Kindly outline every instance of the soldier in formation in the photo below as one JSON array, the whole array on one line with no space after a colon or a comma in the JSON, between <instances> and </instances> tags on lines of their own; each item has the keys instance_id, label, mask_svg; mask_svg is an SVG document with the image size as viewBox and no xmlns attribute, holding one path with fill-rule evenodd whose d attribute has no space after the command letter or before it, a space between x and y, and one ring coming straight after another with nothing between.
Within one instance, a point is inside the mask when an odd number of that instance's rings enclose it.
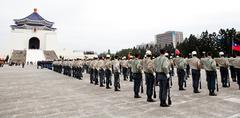
<instances>
[{"instance_id":1,"label":"soldier in formation","mask_svg":"<svg viewBox=\"0 0 240 118\"><path fill-rule=\"evenodd\" d=\"M167 104L166 102L168 93L167 91L169 88L169 77L170 79L169 68L170 64L168 59L169 58L165 57L165 50L161 49L163 50L160 50L160 56L155 59L154 62L154 66L156 73L156 78L159 83L159 92L160 106L163 107L167 107L171 104Z\"/></svg>"},{"instance_id":2,"label":"soldier in formation","mask_svg":"<svg viewBox=\"0 0 240 118\"><path fill-rule=\"evenodd\" d=\"M128 62L125 56L122 58L121 64L123 77L125 81L128 79Z\"/></svg>"},{"instance_id":3,"label":"soldier in formation","mask_svg":"<svg viewBox=\"0 0 240 118\"><path fill-rule=\"evenodd\" d=\"M142 86L142 66L140 60L140 54L135 54L135 58L134 59L131 63L131 67L133 75L134 87L134 98L141 98L140 94L139 96L140 88L141 84Z\"/></svg>"},{"instance_id":4,"label":"soldier in formation","mask_svg":"<svg viewBox=\"0 0 240 118\"><path fill-rule=\"evenodd\" d=\"M224 53L223 52L219 52L220 58L216 58L215 60L218 65L219 65L220 69L220 73L221 77L222 87L230 87L229 75L228 71L229 63L228 59L224 57Z\"/></svg>"},{"instance_id":5,"label":"soldier in formation","mask_svg":"<svg viewBox=\"0 0 240 118\"><path fill-rule=\"evenodd\" d=\"M201 63L199 58L197 57L197 53L198 52L194 51L192 53L192 58L188 60L190 61L188 63L189 65L192 70L191 69L192 75L192 80L193 92L196 93L200 93L199 89L198 91L199 86L199 82L201 86L200 79Z\"/></svg>"},{"instance_id":6,"label":"soldier in formation","mask_svg":"<svg viewBox=\"0 0 240 118\"><path fill-rule=\"evenodd\" d=\"M174 64L176 65L177 71L178 80L179 90L181 91L185 90L183 85L185 84L186 86L186 71L185 73L186 65L187 64L186 61L182 56L182 53L181 55L180 53L178 57L174 59Z\"/></svg>"},{"instance_id":7,"label":"soldier in formation","mask_svg":"<svg viewBox=\"0 0 240 118\"><path fill-rule=\"evenodd\" d=\"M112 63L110 59L110 55L106 55L105 65L105 69L106 83L106 89L110 89L112 87L110 87L112 83L111 81L112 73Z\"/></svg>"},{"instance_id":8,"label":"soldier in formation","mask_svg":"<svg viewBox=\"0 0 240 118\"><path fill-rule=\"evenodd\" d=\"M146 85L147 101L150 102L154 102L156 101L152 99L153 93L153 89L155 86L156 81L155 83L154 70L154 64L152 58L151 60L152 54L150 50L147 51L146 52L146 58L142 60L143 69L145 76Z\"/></svg>"},{"instance_id":9,"label":"soldier in formation","mask_svg":"<svg viewBox=\"0 0 240 118\"><path fill-rule=\"evenodd\" d=\"M114 78L114 85L115 91L120 91L120 76L119 78L120 72L120 63L118 59L118 55L117 57L116 55L112 63Z\"/></svg>"},{"instance_id":10,"label":"soldier in formation","mask_svg":"<svg viewBox=\"0 0 240 118\"><path fill-rule=\"evenodd\" d=\"M216 63L214 59L212 59L212 55L209 51L207 54L207 57L204 59L202 59L203 66L206 71L206 76L207 84L209 92L209 95L212 96L216 96L217 94L215 92L215 86L217 81L215 80L217 80L216 67Z\"/></svg>"}]
</instances>

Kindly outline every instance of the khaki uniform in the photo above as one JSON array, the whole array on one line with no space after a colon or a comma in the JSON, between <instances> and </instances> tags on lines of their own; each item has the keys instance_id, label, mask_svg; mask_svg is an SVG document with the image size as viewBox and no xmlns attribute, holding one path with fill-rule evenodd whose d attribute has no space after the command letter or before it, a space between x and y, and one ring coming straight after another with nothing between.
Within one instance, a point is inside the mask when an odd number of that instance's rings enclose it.
<instances>
[{"instance_id":1,"label":"khaki uniform","mask_svg":"<svg viewBox=\"0 0 240 118\"><path fill-rule=\"evenodd\" d=\"M213 96L217 95L213 92L215 91L216 77L216 64L215 60L210 57L205 58L201 59L201 63L202 63L206 71L206 79L208 84L209 94L209 95Z\"/></svg>"},{"instance_id":2,"label":"khaki uniform","mask_svg":"<svg viewBox=\"0 0 240 118\"><path fill-rule=\"evenodd\" d=\"M156 79L159 83L159 97L160 101L161 105L160 103L161 106L166 105L167 93L168 88L169 90L169 83L168 79L166 75L169 75L169 69L170 63L168 59L168 58L163 55L161 55L155 59L154 62L154 66L156 73Z\"/></svg>"},{"instance_id":3,"label":"khaki uniform","mask_svg":"<svg viewBox=\"0 0 240 118\"><path fill-rule=\"evenodd\" d=\"M189 62L189 65L192 70L192 76L193 82L192 80L193 84L192 83L193 86L193 90L194 88L193 92L195 93L199 93L198 89L199 85L200 75L201 66L200 59L195 56L192 57L194 58L189 59L188 64Z\"/></svg>"}]
</instances>

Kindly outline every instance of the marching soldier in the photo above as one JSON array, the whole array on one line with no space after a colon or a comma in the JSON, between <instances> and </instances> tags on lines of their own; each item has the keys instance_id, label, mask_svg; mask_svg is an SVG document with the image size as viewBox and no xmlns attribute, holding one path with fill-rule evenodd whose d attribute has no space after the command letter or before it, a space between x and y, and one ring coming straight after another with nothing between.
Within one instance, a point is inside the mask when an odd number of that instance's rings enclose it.
<instances>
[{"instance_id":1,"label":"marching soldier","mask_svg":"<svg viewBox=\"0 0 240 118\"><path fill-rule=\"evenodd\" d=\"M110 85L112 73L112 63L110 59L110 55L106 55L105 68L106 83L106 89L110 89Z\"/></svg>"},{"instance_id":2,"label":"marching soldier","mask_svg":"<svg viewBox=\"0 0 240 118\"><path fill-rule=\"evenodd\" d=\"M132 67L131 65L132 69L131 67L132 70L134 83L134 98L141 98L141 96L139 94L140 87L142 80L142 67L141 63L139 59L140 58L140 54L135 54L135 58L132 62Z\"/></svg>"},{"instance_id":3,"label":"marching soldier","mask_svg":"<svg viewBox=\"0 0 240 118\"><path fill-rule=\"evenodd\" d=\"M193 92L196 93L200 93L199 89L198 91L199 86L200 76L201 65L200 60L201 59L197 58L197 53L198 52L194 51L193 50L192 55L193 56L190 60L189 58L189 63L188 63L190 67L192 70L192 79L193 85L192 83L193 87Z\"/></svg>"},{"instance_id":4,"label":"marching soldier","mask_svg":"<svg viewBox=\"0 0 240 118\"><path fill-rule=\"evenodd\" d=\"M175 64L177 68L178 81L179 89L180 91L185 90L183 87L184 81L186 85L186 79L185 81L186 77L185 79L186 74L185 76L186 72L185 74L186 65L186 62L184 58L183 58L181 54L179 54L179 58L178 56L174 61Z\"/></svg>"},{"instance_id":5,"label":"marching soldier","mask_svg":"<svg viewBox=\"0 0 240 118\"><path fill-rule=\"evenodd\" d=\"M162 107L166 107L170 106L166 103L167 95L167 90L169 86L168 78L170 78L169 69L170 64L168 59L169 58L165 57L165 50L161 49L163 50L160 50L160 56L155 59L154 62L154 66L156 73L156 78L158 82L159 80L159 92L160 106Z\"/></svg>"},{"instance_id":6,"label":"marching soldier","mask_svg":"<svg viewBox=\"0 0 240 118\"><path fill-rule=\"evenodd\" d=\"M120 77L119 79L120 71L120 64L118 58L118 56L115 56L115 59L113 61L113 67L114 79L114 83L115 91L120 91Z\"/></svg>"},{"instance_id":7,"label":"marching soldier","mask_svg":"<svg viewBox=\"0 0 240 118\"><path fill-rule=\"evenodd\" d=\"M155 80L154 75L154 65L152 60L151 59L152 54L150 50L147 50L146 53L146 57L147 58L143 59L143 69L145 74L146 84L147 97L147 101L150 102L154 102L156 101L152 99L153 91L154 84Z\"/></svg>"},{"instance_id":8,"label":"marching soldier","mask_svg":"<svg viewBox=\"0 0 240 118\"><path fill-rule=\"evenodd\" d=\"M237 82L239 86L239 91L240 89L240 54L238 51L237 56L233 63L234 63L234 67L236 72L237 80Z\"/></svg>"},{"instance_id":9,"label":"marching soldier","mask_svg":"<svg viewBox=\"0 0 240 118\"><path fill-rule=\"evenodd\" d=\"M223 52L219 52L220 58L215 59L216 63L220 66L220 73L221 77L222 87L228 87L230 86L226 84L228 84L229 75L228 72L228 68L229 64L228 59L224 58L224 53Z\"/></svg>"},{"instance_id":10,"label":"marching soldier","mask_svg":"<svg viewBox=\"0 0 240 118\"><path fill-rule=\"evenodd\" d=\"M218 94L215 94L215 86L217 77L216 74L216 63L214 59L212 59L212 57L210 56L212 56L211 52L208 52L208 57L206 57L203 61L202 59L204 67L206 71L206 77L208 85L209 93L210 96L215 96Z\"/></svg>"}]
</instances>

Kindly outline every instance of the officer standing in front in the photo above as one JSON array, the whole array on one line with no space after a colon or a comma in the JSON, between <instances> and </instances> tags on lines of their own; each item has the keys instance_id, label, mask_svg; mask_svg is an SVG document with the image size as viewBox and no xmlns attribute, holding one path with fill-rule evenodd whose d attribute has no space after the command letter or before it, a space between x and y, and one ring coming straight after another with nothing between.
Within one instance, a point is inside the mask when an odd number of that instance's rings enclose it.
<instances>
[{"instance_id":1,"label":"officer standing in front","mask_svg":"<svg viewBox=\"0 0 240 118\"><path fill-rule=\"evenodd\" d=\"M160 51L160 56L155 59L154 62L154 66L156 73L156 80L159 81L159 90L160 88L159 92L160 106L162 107L166 107L170 106L166 103L167 95L167 90L169 85L167 84L169 84L168 80L169 82L168 78L170 78L169 69L170 64L168 59L169 58L165 57L165 51L166 50L162 49Z\"/></svg>"},{"instance_id":2,"label":"officer standing in front","mask_svg":"<svg viewBox=\"0 0 240 118\"><path fill-rule=\"evenodd\" d=\"M143 60L143 68L145 75L146 86L147 96L147 101L150 102L154 102L156 101L152 99L153 91L154 84L155 80L154 75L154 67L152 59L151 61L152 54L150 50L147 50L145 56L146 54L146 58L144 59Z\"/></svg>"},{"instance_id":3,"label":"officer standing in front","mask_svg":"<svg viewBox=\"0 0 240 118\"><path fill-rule=\"evenodd\" d=\"M139 59L140 58L140 54L135 54L135 58L132 62L132 67L131 65L132 69L133 76L134 86L134 98L141 98L140 94L139 96L140 87L142 80L142 67L141 63Z\"/></svg>"}]
</instances>

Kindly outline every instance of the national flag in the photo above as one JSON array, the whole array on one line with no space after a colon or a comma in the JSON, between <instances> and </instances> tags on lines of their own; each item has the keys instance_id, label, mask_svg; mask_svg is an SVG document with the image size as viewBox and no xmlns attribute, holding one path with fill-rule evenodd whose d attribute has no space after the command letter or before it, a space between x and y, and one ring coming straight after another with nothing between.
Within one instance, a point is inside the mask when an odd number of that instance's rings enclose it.
<instances>
[{"instance_id":1,"label":"national flag","mask_svg":"<svg viewBox=\"0 0 240 118\"><path fill-rule=\"evenodd\" d=\"M235 43L233 43L232 48L232 50L239 51L240 51L240 45L239 45Z\"/></svg>"},{"instance_id":2,"label":"national flag","mask_svg":"<svg viewBox=\"0 0 240 118\"><path fill-rule=\"evenodd\" d=\"M177 55L181 54L180 53L180 52L177 48L175 51L176 56Z\"/></svg>"}]
</instances>

